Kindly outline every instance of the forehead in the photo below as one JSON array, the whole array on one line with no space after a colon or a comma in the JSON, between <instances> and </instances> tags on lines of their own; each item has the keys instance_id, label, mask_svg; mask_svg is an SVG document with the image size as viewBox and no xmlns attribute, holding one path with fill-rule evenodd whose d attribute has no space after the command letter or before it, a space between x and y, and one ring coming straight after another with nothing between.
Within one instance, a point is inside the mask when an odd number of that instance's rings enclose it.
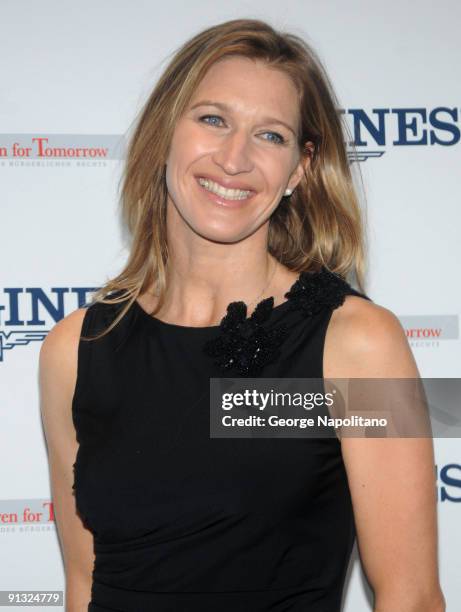
<instances>
[{"instance_id":1,"label":"forehead","mask_svg":"<svg viewBox=\"0 0 461 612\"><path fill-rule=\"evenodd\" d=\"M210 67L194 92L190 104L192 105L203 99L226 103L236 112L258 114L271 114L282 115L285 119L289 118L295 121L298 116L299 108L299 101L297 89L289 76L280 70L270 67L263 61L238 56L221 59Z\"/></svg>"}]
</instances>

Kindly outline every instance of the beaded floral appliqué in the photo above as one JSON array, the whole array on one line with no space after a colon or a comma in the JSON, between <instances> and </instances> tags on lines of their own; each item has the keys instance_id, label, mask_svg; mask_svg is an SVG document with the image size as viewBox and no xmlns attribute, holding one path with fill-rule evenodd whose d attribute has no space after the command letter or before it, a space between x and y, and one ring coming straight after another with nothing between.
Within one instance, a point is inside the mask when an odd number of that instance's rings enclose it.
<instances>
[{"instance_id":1,"label":"beaded floral appliqu\u00e9","mask_svg":"<svg viewBox=\"0 0 461 612\"><path fill-rule=\"evenodd\" d=\"M219 327L220 335L206 342L204 346L205 353L214 358L216 364L225 372L233 370L240 376L257 376L265 365L275 360L280 354L280 347L288 335L288 328L283 324L265 328L273 309L274 297L269 297L259 303L250 317L247 319L247 305L241 301L231 302L227 308L227 313L222 319ZM307 316L312 316L327 308L334 309L342 305L347 294L363 295L354 290L345 280L322 266L319 272L302 272L285 296L290 303L289 308L293 310L299 309Z\"/></svg>"},{"instance_id":2,"label":"beaded floral appliqu\u00e9","mask_svg":"<svg viewBox=\"0 0 461 612\"><path fill-rule=\"evenodd\" d=\"M301 309L307 316L312 316L326 308L330 308L334 309L340 306L344 303L346 295L351 293L361 295L349 285L349 283L336 274L330 271L323 266L319 272L302 272L291 288L284 296L290 301L290 308L295 309Z\"/></svg>"},{"instance_id":3,"label":"beaded floral appliqu\u00e9","mask_svg":"<svg viewBox=\"0 0 461 612\"><path fill-rule=\"evenodd\" d=\"M276 359L280 352L279 347L289 332L284 324L266 329L263 325L269 318L273 309L274 297L269 297L259 303L249 318L247 318L247 305L241 301L232 302L228 305L226 314L219 325L221 334L205 343L204 350L208 355L215 358L215 362L225 372L232 369L242 376L250 376L257 375L266 364Z\"/></svg>"}]
</instances>

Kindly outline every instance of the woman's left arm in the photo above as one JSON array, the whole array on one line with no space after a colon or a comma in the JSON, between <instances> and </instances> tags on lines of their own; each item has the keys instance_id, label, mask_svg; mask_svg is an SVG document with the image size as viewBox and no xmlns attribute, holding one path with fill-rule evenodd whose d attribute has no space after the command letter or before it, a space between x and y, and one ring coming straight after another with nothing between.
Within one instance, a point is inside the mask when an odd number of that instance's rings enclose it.
<instances>
[{"instance_id":1,"label":"woman's left arm","mask_svg":"<svg viewBox=\"0 0 461 612\"><path fill-rule=\"evenodd\" d=\"M432 438L364 438L342 437L341 446L350 488L356 526L358 547L363 567L375 594L374 612L445 612L445 602L439 582L437 554L437 502L433 445ZM419 373L404 331L398 319L391 311L356 296L348 296L342 306L333 312L325 341L324 364L324 378L419 378Z\"/></svg>"}]
</instances>

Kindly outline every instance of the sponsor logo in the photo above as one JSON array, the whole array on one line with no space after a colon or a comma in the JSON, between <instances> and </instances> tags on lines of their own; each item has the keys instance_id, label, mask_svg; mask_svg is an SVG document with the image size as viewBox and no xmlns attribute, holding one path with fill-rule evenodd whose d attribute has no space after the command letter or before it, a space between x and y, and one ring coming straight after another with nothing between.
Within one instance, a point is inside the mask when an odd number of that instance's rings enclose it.
<instances>
[{"instance_id":1,"label":"sponsor logo","mask_svg":"<svg viewBox=\"0 0 461 612\"><path fill-rule=\"evenodd\" d=\"M19 346L26 346L33 342L42 341L46 336L49 330L47 323L43 317L47 315L55 323L62 319L66 314L64 299L67 294L71 294L73 298L73 309L82 307L87 301L87 294L98 289L94 287L79 287L75 288L51 288L50 293L54 295L52 300L42 288L7 288L3 290L7 300L8 308L0 304L0 362L4 361L9 351Z\"/></svg>"},{"instance_id":2,"label":"sponsor logo","mask_svg":"<svg viewBox=\"0 0 461 612\"><path fill-rule=\"evenodd\" d=\"M9 167L40 166L97 166L106 165L106 161L125 159L125 141L124 136L118 135L48 134L0 134L0 165Z\"/></svg>"},{"instance_id":3,"label":"sponsor logo","mask_svg":"<svg viewBox=\"0 0 461 612\"><path fill-rule=\"evenodd\" d=\"M390 147L441 146L453 146L458 144L460 140L459 111L458 107L448 107L440 106L432 109L421 107L399 108L375 108L370 111L360 108L341 109L352 136L355 149L348 152L349 163L366 161L370 158L381 158Z\"/></svg>"},{"instance_id":4,"label":"sponsor logo","mask_svg":"<svg viewBox=\"0 0 461 612\"><path fill-rule=\"evenodd\" d=\"M0 501L0 515L2 518L0 526L0 534L4 534L18 532L43 532L56 531L53 503L50 499L4 499Z\"/></svg>"},{"instance_id":5,"label":"sponsor logo","mask_svg":"<svg viewBox=\"0 0 461 612\"><path fill-rule=\"evenodd\" d=\"M410 316L400 316L399 319L406 333L410 346L415 348L424 347L431 347L438 346L440 341L449 340L457 340L459 337L459 315L412 315Z\"/></svg>"}]
</instances>

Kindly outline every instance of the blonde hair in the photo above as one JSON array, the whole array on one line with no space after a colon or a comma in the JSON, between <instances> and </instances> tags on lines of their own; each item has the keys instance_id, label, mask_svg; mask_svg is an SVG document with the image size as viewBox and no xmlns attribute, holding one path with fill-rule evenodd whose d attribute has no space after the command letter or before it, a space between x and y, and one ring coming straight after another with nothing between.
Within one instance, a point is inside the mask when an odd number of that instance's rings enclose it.
<instances>
[{"instance_id":1,"label":"blonde hair","mask_svg":"<svg viewBox=\"0 0 461 612\"><path fill-rule=\"evenodd\" d=\"M347 156L345 137L352 143L347 126L342 119L337 99L327 74L318 56L306 41L292 33L279 32L263 21L252 19L237 19L218 24L200 32L179 48L162 74L141 112L130 140L122 179L121 204L122 219L129 231L131 244L127 263L120 273L106 282L93 296L93 300L112 304L127 300L126 305L102 335L108 333L128 311L135 299L149 288L154 287L158 300L153 315L164 303L168 254L166 227L167 189L165 179L165 165L175 126L208 69L223 57L240 56L262 61L290 76L299 93L300 125L298 143L300 154L307 155L305 144L310 140L315 146L308 167L292 195L282 199L269 221L268 250L278 261L293 271L315 271L322 265L345 278L351 273L355 274L359 290L363 291L365 241L361 211ZM122 294L111 299L108 294L115 291Z\"/></svg>"}]
</instances>

